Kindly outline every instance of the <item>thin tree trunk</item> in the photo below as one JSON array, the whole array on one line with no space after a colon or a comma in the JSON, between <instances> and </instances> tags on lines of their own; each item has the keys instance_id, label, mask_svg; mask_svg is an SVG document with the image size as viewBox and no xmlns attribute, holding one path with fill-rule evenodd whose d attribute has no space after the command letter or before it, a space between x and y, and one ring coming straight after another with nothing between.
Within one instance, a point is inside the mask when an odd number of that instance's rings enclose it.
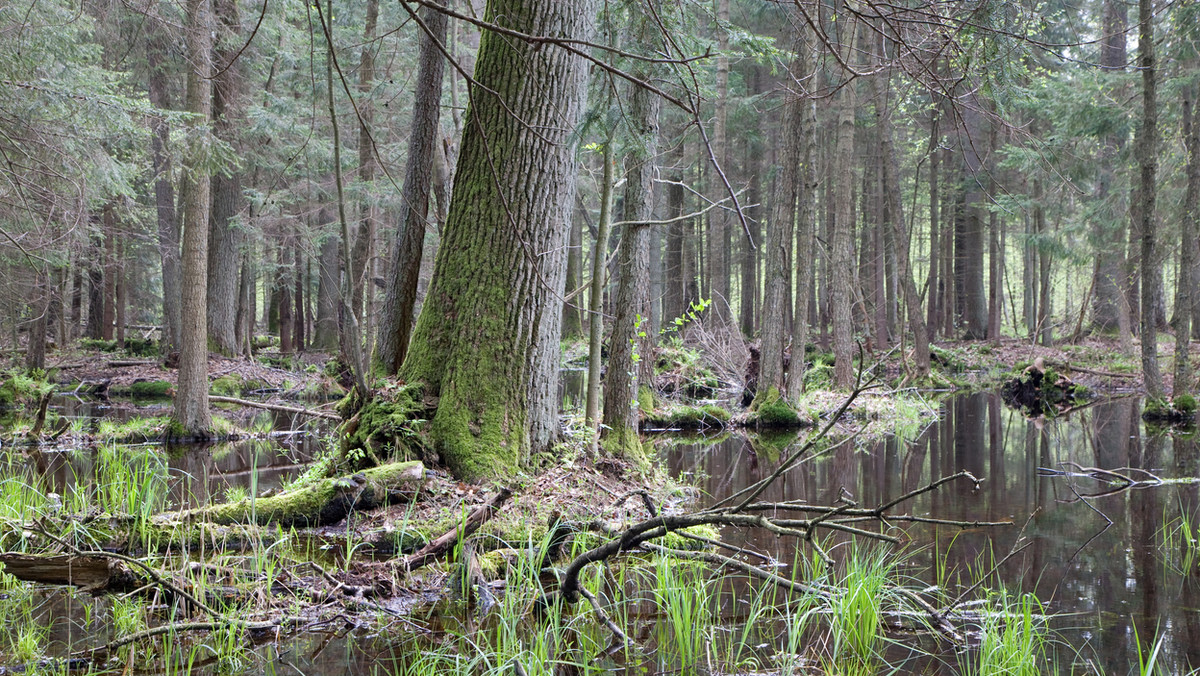
<instances>
[{"instance_id":1,"label":"thin tree trunk","mask_svg":"<svg viewBox=\"0 0 1200 676\"><path fill-rule=\"evenodd\" d=\"M339 237L334 232L326 232L322 241L320 250L317 310L317 317L312 344L315 350L335 350L338 346L339 327L338 322L338 290L340 279ZM322 231L329 221L325 210L321 210L319 218L322 224Z\"/></svg>"},{"instance_id":2,"label":"thin tree trunk","mask_svg":"<svg viewBox=\"0 0 1200 676\"><path fill-rule=\"evenodd\" d=\"M603 165L600 192L600 211L596 239L593 245L592 270L589 303L589 366L585 414L585 421L595 432L595 438L599 440L602 345L604 327L603 302L606 273L605 261L607 257L608 242L612 220L614 160L613 141L611 135L604 143L602 154Z\"/></svg>"},{"instance_id":3,"label":"thin tree trunk","mask_svg":"<svg viewBox=\"0 0 1200 676\"><path fill-rule=\"evenodd\" d=\"M151 155L154 178L154 186L157 223L157 242L161 265L162 283L162 303L164 322L162 343L164 352L170 352L178 348L181 322L180 307L180 226L176 213L174 184L171 179L169 144L169 126L164 117L158 116L152 120ZM165 68L161 61L166 49L160 30L155 26L146 51L149 72L148 85L149 101L159 110L170 110L170 105Z\"/></svg>"},{"instance_id":4,"label":"thin tree trunk","mask_svg":"<svg viewBox=\"0 0 1200 676\"><path fill-rule=\"evenodd\" d=\"M1192 323L1196 321L1192 314L1196 280L1192 279L1194 244L1197 235L1196 222L1198 203L1200 199L1200 138L1194 118L1195 112L1196 86L1192 84L1184 88L1182 106L1183 132L1187 153L1186 177L1187 181L1180 233L1180 259L1175 298L1175 360L1173 396L1191 392L1193 376L1189 361L1189 343Z\"/></svg>"},{"instance_id":5,"label":"thin tree trunk","mask_svg":"<svg viewBox=\"0 0 1200 676\"><path fill-rule=\"evenodd\" d=\"M572 220L569 241L565 289L569 292L578 289L582 282L582 246L583 218L577 214ZM563 313L563 336L564 340L581 338L583 328L580 304L583 296L579 296L566 302Z\"/></svg>"},{"instance_id":6,"label":"thin tree trunk","mask_svg":"<svg viewBox=\"0 0 1200 676\"><path fill-rule=\"evenodd\" d=\"M100 336L102 340L111 341L114 337L116 288L115 260L116 233L117 228L115 207L111 202L104 207L103 230L102 268L103 272L101 324Z\"/></svg>"},{"instance_id":7,"label":"thin tree trunk","mask_svg":"<svg viewBox=\"0 0 1200 676\"><path fill-rule=\"evenodd\" d=\"M928 282L926 286L927 322L931 341L940 325L941 311L941 295L940 286L942 282L940 275L939 207L940 203L939 187L940 169L940 139L939 112L936 105L931 113L929 146L928 155L930 164L929 183L929 229L930 233Z\"/></svg>"},{"instance_id":8,"label":"thin tree trunk","mask_svg":"<svg viewBox=\"0 0 1200 676\"><path fill-rule=\"evenodd\" d=\"M764 293L761 322L761 343L756 404L785 395L790 402L798 395L785 388L784 351L788 328L785 323L787 297L786 290L791 282L791 272L787 267L788 250L792 245L797 198L804 188L801 184L803 167L802 154L805 150L804 102L796 92L788 90L785 96L780 144L779 168L765 242ZM797 56L792 68L796 77L805 72L802 55L805 46L799 39L796 43ZM793 345L791 367L803 371L803 345ZM799 256L811 256L811 251L801 248Z\"/></svg>"},{"instance_id":9,"label":"thin tree trunk","mask_svg":"<svg viewBox=\"0 0 1200 676\"><path fill-rule=\"evenodd\" d=\"M731 273L729 243L729 219L724 209L715 209L708 212L709 229L707 246L710 284L711 316L718 326L727 327L732 326ZM727 124L728 120L728 83L730 69L728 55L728 35L725 28L728 24L730 12L730 0L716 0L717 25L716 30L718 42L716 60L714 121L711 142L711 152L723 171L728 164ZM727 191L717 166L712 166L708 176L708 190L710 199L716 200Z\"/></svg>"},{"instance_id":10,"label":"thin tree trunk","mask_svg":"<svg viewBox=\"0 0 1200 676\"><path fill-rule=\"evenodd\" d=\"M806 351L814 308L815 270L816 195L818 188L814 160L816 156L816 121L815 106L812 101L804 99L799 102L800 147L800 163L798 175L794 176L796 199L796 283L795 306L792 322L791 358L786 377L786 389L789 402L794 406L798 404L803 391L807 362ZM798 49L798 76L805 77L813 70L808 51L801 45Z\"/></svg>"},{"instance_id":11,"label":"thin tree trunk","mask_svg":"<svg viewBox=\"0 0 1200 676\"><path fill-rule=\"evenodd\" d=\"M27 370L41 369L45 368L47 330L52 294L47 281L47 274L39 271L35 273L32 297L29 305L32 315L27 324L28 342L26 347L24 365Z\"/></svg>"},{"instance_id":12,"label":"thin tree trunk","mask_svg":"<svg viewBox=\"0 0 1200 676\"><path fill-rule=\"evenodd\" d=\"M371 90L374 85L375 70L374 51L377 47L375 38L378 15L378 0L367 0L362 47L360 52L357 108L359 121L358 148L359 180L369 186L375 177L375 150L372 138L372 128L374 117L374 108ZM359 213L357 233L355 237L351 259L354 267L351 274L352 284L351 308L356 318L361 324L368 320L363 311L366 291L368 263L372 256L375 231L372 215L373 209L370 199L364 199L358 206ZM441 43L445 43L444 35Z\"/></svg>"},{"instance_id":13,"label":"thin tree trunk","mask_svg":"<svg viewBox=\"0 0 1200 676\"><path fill-rule=\"evenodd\" d=\"M281 245L277 251L277 266L279 270L275 296L277 300L277 320L280 339L280 352L285 355L293 352L293 339L295 324L293 318L293 309L292 296L293 276L300 273L293 265L286 261L287 245ZM299 236L293 232L293 237Z\"/></svg>"},{"instance_id":14,"label":"thin tree trunk","mask_svg":"<svg viewBox=\"0 0 1200 676\"><path fill-rule=\"evenodd\" d=\"M1157 346L1158 319L1157 314L1158 274L1145 274L1156 259L1156 208L1157 188L1156 184L1158 141L1156 89L1157 65L1154 45L1153 0L1139 0L1139 65L1142 75L1142 122L1137 139L1137 153L1140 166L1139 196L1140 244L1140 256L1142 264L1140 329L1141 335L1141 353L1144 383L1148 396L1154 399L1162 399L1164 392L1158 361Z\"/></svg>"},{"instance_id":15,"label":"thin tree trunk","mask_svg":"<svg viewBox=\"0 0 1200 676\"><path fill-rule=\"evenodd\" d=\"M380 323L373 368L387 374L395 374L405 359L413 329L413 319L429 204L435 148L439 135L440 103L444 65L443 57L437 45L445 43L448 22L444 14L428 8L421 15L430 33L421 35L413 120L409 142L402 197L401 221L390 254L392 270L388 280Z\"/></svg>"}]
</instances>

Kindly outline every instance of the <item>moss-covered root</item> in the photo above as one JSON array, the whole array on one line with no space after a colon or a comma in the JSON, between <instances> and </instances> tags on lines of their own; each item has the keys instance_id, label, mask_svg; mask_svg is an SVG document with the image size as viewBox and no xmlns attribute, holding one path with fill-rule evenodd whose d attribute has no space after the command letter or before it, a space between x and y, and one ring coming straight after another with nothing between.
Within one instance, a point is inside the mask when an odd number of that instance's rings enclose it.
<instances>
[{"instance_id":1,"label":"moss-covered root","mask_svg":"<svg viewBox=\"0 0 1200 676\"><path fill-rule=\"evenodd\" d=\"M601 448L608 456L622 459L632 463L638 472L644 473L650 471L650 462L636 429L626 427L619 429L608 429L600 443Z\"/></svg>"},{"instance_id":2,"label":"moss-covered root","mask_svg":"<svg viewBox=\"0 0 1200 676\"><path fill-rule=\"evenodd\" d=\"M279 523L283 528L332 525L340 521L353 511L370 509L412 498L424 483L426 470L419 460L386 464L348 476L322 479L279 495L226 503L188 512L183 516L211 521L220 524L255 523L262 525Z\"/></svg>"},{"instance_id":3,"label":"moss-covered root","mask_svg":"<svg viewBox=\"0 0 1200 676\"><path fill-rule=\"evenodd\" d=\"M776 388L773 387L764 392L760 391L753 402L747 421L747 426L762 428L790 428L804 426L811 424L808 420L801 417L793 407L789 405Z\"/></svg>"}]
</instances>

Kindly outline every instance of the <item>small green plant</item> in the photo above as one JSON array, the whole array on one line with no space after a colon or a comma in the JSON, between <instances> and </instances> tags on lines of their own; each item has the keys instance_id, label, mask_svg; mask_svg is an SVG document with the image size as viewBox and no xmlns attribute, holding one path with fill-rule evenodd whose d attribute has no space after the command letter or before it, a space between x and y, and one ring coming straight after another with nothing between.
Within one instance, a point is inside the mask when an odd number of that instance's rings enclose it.
<instances>
[{"instance_id":1,"label":"small green plant","mask_svg":"<svg viewBox=\"0 0 1200 676\"><path fill-rule=\"evenodd\" d=\"M702 568L690 562L663 555L656 558L655 573L656 586L653 592L656 603L664 616L666 637L670 645L674 647L680 666L685 673L698 668L709 644L713 626L712 612L710 608L713 594L711 584L704 574Z\"/></svg>"},{"instance_id":2,"label":"small green plant","mask_svg":"<svg viewBox=\"0 0 1200 676\"><path fill-rule=\"evenodd\" d=\"M146 629L145 614L145 608L137 597L124 597L115 599L112 606L112 615L113 625L118 635L127 635Z\"/></svg>"},{"instance_id":3,"label":"small green plant","mask_svg":"<svg viewBox=\"0 0 1200 676\"><path fill-rule=\"evenodd\" d=\"M983 618L980 627L980 642L977 662L963 667L963 672L980 676L1035 676L1045 672L1046 654L1046 628L1041 616L1040 602L1030 594L1024 594L1014 601L1006 592L1002 591L989 600L982 613Z\"/></svg>"}]
</instances>

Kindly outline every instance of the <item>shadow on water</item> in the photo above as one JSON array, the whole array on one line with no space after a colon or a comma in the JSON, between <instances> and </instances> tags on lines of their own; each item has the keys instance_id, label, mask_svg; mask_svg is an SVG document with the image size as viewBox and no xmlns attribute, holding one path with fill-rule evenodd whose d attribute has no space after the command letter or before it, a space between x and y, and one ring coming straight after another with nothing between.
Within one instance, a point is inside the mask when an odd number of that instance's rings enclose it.
<instances>
[{"instance_id":1,"label":"shadow on water","mask_svg":"<svg viewBox=\"0 0 1200 676\"><path fill-rule=\"evenodd\" d=\"M1166 673L1182 673L1200 665L1200 571L1183 538L1171 534L1186 518L1194 527L1200 514L1200 450L1194 437L1148 434L1140 419L1141 401L1131 398L1099 403L1056 420L1029 420L1002 405L998 395L974 394L951 398L942 407L941 418L913 440L890 439L857 446L847 444L784 475L762 498L768 501L806 500L816 504L834 504L847 493L863 507L879 504L963 469L984 480L977 491L967 482L954 482L915 500L908 512L955 520L1014 521L1014 525L1000 528L906 527L905 573L932 585L937 583L938 566L949 572L943 583L966 588L1018 546L1025 547L1000 566L988 585L1037 595L1060 640L1054 649L1060 671L1092 665L1103 673L1123 673L1138 662L1138 640L1145 654L1158 636L1163 640L1158 667ZM737 435L714 445L674 445L668 454L671 473L695 478L710 500L718 500L768 475L775 465L759 445ZM795 540L780 539L760 529L744 531L725 530L725 540L770 553L783 562L793 561ZM1114 485L1083 476L1088 468L1102 468L1141 478L1141 469L1165 480L1193 480L1114 491Z\"/></svg>"}]
</instances>

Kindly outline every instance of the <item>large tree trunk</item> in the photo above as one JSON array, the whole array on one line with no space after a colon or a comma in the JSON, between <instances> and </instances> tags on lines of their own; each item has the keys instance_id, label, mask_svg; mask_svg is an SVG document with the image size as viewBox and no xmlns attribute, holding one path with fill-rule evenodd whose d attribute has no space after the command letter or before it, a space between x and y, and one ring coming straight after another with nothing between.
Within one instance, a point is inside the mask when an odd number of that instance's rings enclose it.
<instances>
[{"instance_id":1,"label":"large tree trunk","mask_svg":"<svg viewBox=\"0 0 1200 676\"><path fill-rule=\"evenodd\" d=\"M439 402L429 427L430 439L457 476L470 479L511 474L529 454L548 450L559 434L557 379L566 242L575 185L575 134L586 94L587 61L554 46L528 43L489 32L481 42L447 223L430 287L400 375L408 382L420 382ZM567 39L586 39L591 32L592 0L495 0L489 4L488 19L523 33L551 33Z\"/></svg>"},{"instance_id":2,"label":"large tree trunk","mask_svg":"<svg viewBox=\"0 0 1200 676\"><path fill-rule=\"evenodd\" d=\"M234 223L241 206L242 190L240 173L235 169L232 173L218 172L212 176L208 252L207 297L207 323L210 348L226 355L237 354L236 319L238 300L240 248L242 233ZM231 62L237 55L240 25L237 3L233 0L213 0L218 28L214 62L219 71L212 81L212 110L214 133L217 138L236 147L241 114L239 100L243 85L238 62Z\"/></svg>"},{"instance_id":3,"label":"large tree trunk","mask_svg":"<svg viewBox=\"0 0 1200 676\"><path fill-rule=\"evenodd\" d=\"M207 243L209 229L210 185L203 148L211 113L209 75L212 69L211 40L212 21L210 0L187 0L188 29L187 40L188 63L186 108L192 115L189 121L189 144L182 181L182 209L183 229L180 358L173 418L179 436L207 436L212 425L208 405L206 300L207 290Z\"/></svg>"},{"instance_id":4,"label":"large tree trunk","mask_svg":"<svg viewBox=\"0 0 1200 676\"><path fill-rule=\"evenodd\" d=\"M787 269L788 251L792 244L796 204L801 189L802 155L804 151L805 130L803 114L805 102L797 92L788 90L785 97L778 173L765 244L764 293L762 318L760 322L761 347L759 364L757 402L786 393L791 399L799 395L785 388L783 359L787 328L785 324L787 289L791 282L791 270ZM792 68L794 77L802 77L804 69L802 53L806 46L800 41L796 41L797 57ZM803 370L803 345L793 344L792 368ZM811 250L799 249L799 257L806 257L805 266L811 265ZM803 297L806 290L802 282L796 294Z\"/></svg>"},{"instance_id":5,"label":"large tree trunk","mask_svg":"<svg viewBox=\"0 0 1200 676\"><path fill-rule=\"evenodd\" d=\"M1144 384L1149 397L1158 399L1163 397L1163 388L1157 354L1157 334L1158 330L1157 301L1159 274L1147 274L1148 268L1156 259L1156 223L1155 216L1157 189L1155 182L1157 169L1157 120L1156 81L1157 65L1155 56L1152 0L1139 0L1139 65L1142 75L1142 122L1137 139L1137 153L1140 165L1139 204L1141 258L1143 269L1141 285L1141 352Z\"/></svg>"},{"instance_id":6,"label":"large tree trunk","mask_svg":"<svg viewBox=\"0 0 1200 676\"><path fill-rule=\"evenodd\" d=\"M413 313L417 298L417 289L433 175L435 146L439 137L440 102L444 66L443 57L437 45L446 43L447 19L445 15L430 9L421 14L430 34L421 35L414 109L402 196L401 222L390 255L392 271L388 278L374 359L374 368L390 375L398 370L405 358L413 328ZM493 153L498 152L485 147L487 154L480 158L488 166L500 164ZM484 145L508 139L484 139ZM515 208L506 204L492 205L498 209ZM458 193L460 179L456 178L454 193ZM478 95L490 99L493 94L482 92ZM478 105L473 94L472 102Z\"/></svg>"},{"instance_id":7,"label":"large tree trunk","mask_svg":"<svg viewBox=\"0 0 1200 676\"><path fill-rule=\"evenodd\" d=\"M643 87L635 87L627 109L630 148L625 160L624 218L625 222L618 251L619 272L615 312L604 391L604 446L610 452L643 464L647 462L638 437L639 407L639 375L652 360L652 341L647 338L647 328L640 323L647 319L650 301L648 290L650 257L649 246L650 227L645 221L649 220L653 206L654 161L657 149L659 99ZM648 77L648 73L641 72L638 77Z\"/></svg>"}]
</instances>

